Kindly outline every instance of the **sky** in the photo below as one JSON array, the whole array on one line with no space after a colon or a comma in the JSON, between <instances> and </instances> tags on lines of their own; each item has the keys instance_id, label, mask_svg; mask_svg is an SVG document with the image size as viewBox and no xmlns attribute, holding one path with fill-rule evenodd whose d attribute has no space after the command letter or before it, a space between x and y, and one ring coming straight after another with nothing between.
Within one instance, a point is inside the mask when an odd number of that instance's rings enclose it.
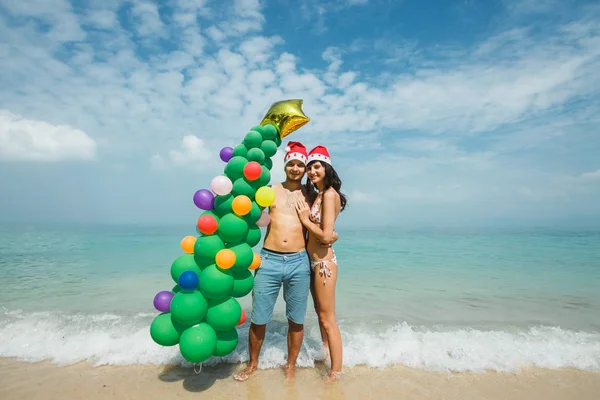
<instances>
[{"instance_id":1,"label":"sky","mask_svg":"<svg viewBox=\"0 0 600 400\"><path fill-rule=\"evenodd\" d=\"M283 140L302 141L309 149L318 144L327 146L349 202L338 223L365 228L375 226L578 223L600 223L600 5L593 1L523 0L326 0L285 1L281 0L88 0L0 0L0 221L162 224L194 223L200 212L191 201L195 190L209 187L211 179L224 171L219 149L239 144L247 131L258 123L273 102L300 97L311 122ZM275 158L272 183L283 179L283 145Z\"/></svg>"}]
</instances>

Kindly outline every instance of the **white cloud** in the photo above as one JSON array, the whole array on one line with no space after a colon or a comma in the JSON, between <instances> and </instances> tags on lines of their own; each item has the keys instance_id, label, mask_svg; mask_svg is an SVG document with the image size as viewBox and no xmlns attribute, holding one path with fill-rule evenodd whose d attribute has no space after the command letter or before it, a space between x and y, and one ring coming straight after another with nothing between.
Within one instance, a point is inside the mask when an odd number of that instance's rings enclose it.
<instances>
[{"instance_id":1,"label":"white cloud","mask_svg":"<svg viewBox=\"0 0 600 400\"><path fill-rule=\"evenodd\" d=\"M97 143L83 131L67 125L53 125L43 121L27 119L6 110L0 110L0 159L7 161L24 161L47 162L70 160L93 160L96 156Z\"/></svg>"},{"instance_id":2,"label":"white cloud","mask_svg":"<svg viewBox=\"0 0 600 400\"><path fill-rule=\"evenodd\" d=\"M258 123L272 102L286 98L302 98L311 122L288 139L302 141L308 146L325 143L348 172L341 170L352 203L374 199L399 199L405 204L472 204L491 201L498 207L529 199L558 198L570 189L567 176L581 176L581 170L567 170L567 162L562 163L557 143L566 144L571 156L582 149L574 145L587 132L579 127L597 120L597 110L571 115L565 111L600 94L600 25L594 13L563 26L547 27L542 37L532 28L511 27L472 46L428 48L402 39L393 47L381 40L369 47L327 42L311 44L327 63L323 68L307 67L300 53L286 44L287 30L270 37L261 29L267 21L258 1L236 1L232 6L209 10L205 1L182 0L169 2L175 13L135 0L133 12L141 24L121 23L116 16L129 9L120 3L92 3L83 16L74 13L68 2L60 1L53 15L42 1L36 9L13 2L0 17L0 107L53 125L73 125L93 136L102 145L104 158L142 162L162 169L219 164L218 151L222 146L236 146L250 127ZM135 38L138 31L150 37L168 33L168 43L145 47ZM20 24L10 16L39 18L52 34L43 36L34 24ZM273 182L284 179L281 151L274 157ZM328 14L349 4L341 0L310 12ZM521 157L520 151L551 148L548 156L538 155L539 159ZM586 149L598 148L598 142L587 142ZM84 33L78 25L91 26L96 28ZM402 60L403 69L388 60ZM66 38L77 40L64 46ZM175 23L165 26L172 16Z\"/></svg>"},{"instance_id":3,"label":"white cloud","mask_svg":"<svg viewBox=\"0 0 600 400\"><path fill-rule=\"evenodd\" d=\"M558 11L558 7L560 7L562 2L558 0L505 0L503 1L509 12L520 15L535 14L539 14L548 13L552 11Z\"/></svg>"},{"instance_id":4,"label":"white cloud","mask_svg":"<svg viewBox=\"0 0 600 400\"><path fill-rule=\"evenodd\" d=\"M600 169L597 169L597 170L589 172L586 172L581 175L584 179L593 180L600 180Z\"/></svg>"},{"instance_id":5,"label":"white cloud","mask_svg":"<svg viewBox=\"0 0 600 400\"><path fill-rule=\"evenodd\" d=\"M365 205L374 205L382 203L382 198L374 196L370 193L362 190L355 189L347 195L348 203L350 203L362 206Z\"/></svg>"},{"instance_id":6,"label":"white cloud","mask_svg":"<svg viewBox=\"0 0 600 400\"><path fill-rule=\"evenodd\" d=\"M131 12L134 19L134 26L139 35L144 36L161 36L166 34L166 28L160 16L157 4L147 0L133 0Z\"/></svg>"},{"instance_id":7,"label":"white cloud","mask_svg":"<svg viewBox=\"0 0 600 400\"><path fill-rule=\"evenodd\" d=\"M77 16L73 13L73 9L68 0L57 0L50 2L43 0L32 0L28 1L17 1L3 2L3 6L15 16L24 17L31 17L44 19L51 23L51 27L49 31L46 35L47 38L60 42L77 41L83 40L87 37L85 33L81 28Z\"/></svg>"},{"instance_id":8,"label":"white cloud","mask_svg":"<svg viewBox=\"0 0 600 400\"><path fill-rule=\"evenodd\" d=\"M156 169L167 170L170 166L177 167L188 167L205 170L215 166L219 157L217 152L213 152L207 148L204 140L194 135L186 135L181 140L179 148L170 150L166 155L154 154L151 158L151 165Z\"/></svg>"}]
</instances>

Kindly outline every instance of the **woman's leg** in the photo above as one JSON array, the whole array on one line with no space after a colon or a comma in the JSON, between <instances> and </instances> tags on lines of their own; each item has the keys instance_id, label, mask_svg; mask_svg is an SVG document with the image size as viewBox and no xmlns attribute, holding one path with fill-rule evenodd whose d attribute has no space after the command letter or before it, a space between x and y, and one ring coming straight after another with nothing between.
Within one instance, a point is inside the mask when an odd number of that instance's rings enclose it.
<instances>
[{"instance_id":1,"label":"woman's leg","mask_svg":"<svg viewBox=\"0 0 600 400\"><path fill-rule=\"evenodd\" d=\"M315 312L318 318L320 310L318 300L316 296L315 290L314 288L315 276L319 271L312 271L311 274L310 290L314 305ZM325 360L326 362L330 355L329 352L329 346L326 333L324 328L319 319L319 327L322 340L323 349L325 354Z\"/></svg>"},{"instance_id":2,"label":"woman's leg","mask_svg":"<svg viewBox=\"0 0 600 400\"><path fill-rule=\"evenodd\" d=\"M332 275L326 277L320 274L318 270L315 271L314 288L315 297L317 301L319 321L325 333L327 339L331 360L331 369L327 380L335 380L342 369L342 343L341 334L337 322L335 314L335 288L338 272L338 267L336 263L328 260L326 262Z\"/></svg>"}]
</instances>

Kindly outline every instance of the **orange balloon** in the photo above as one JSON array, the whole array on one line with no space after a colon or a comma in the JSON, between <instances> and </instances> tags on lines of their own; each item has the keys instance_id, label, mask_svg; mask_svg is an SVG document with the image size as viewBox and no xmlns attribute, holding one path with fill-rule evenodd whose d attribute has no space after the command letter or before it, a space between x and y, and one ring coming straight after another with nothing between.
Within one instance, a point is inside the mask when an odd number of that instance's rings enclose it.
<instances>
[{"instance_id":1,"label":"orange balloon","mask_svg":"<svg viewBox=\"0 0 600 400\"><path fill-rule=\"evenodd\" d=\"M194 253L194 247L197 239L193 236L187 236L182 239L182 240L180 244L182 249L185 253L192 254Z\"/></svg>"},{"instance_id":2,"label":"orange balloon","mask_svg":"<svg viewBox=\"0 0 600 400\"><path fill-rule=\"evenodd\" d=\"M216 263L219 268L224 269L228 269L232 267L235 263L236 259L236 255L232 250L228 249L222 249L217 253L216 258Z\"/></svg>"},{"instance_id":3,"label":"orange balloon","mask_svg":"<svg viewBox=\"0 0 600 400\"><path fill-rule=\"evenodd\" d=\"M244 310L242 310L242 314L238 323L237 324L238 326L243 324L246 320L246 314Z\"/></svg>"},{"instance_id":4,"label":"orange balloon","mask_svg":"<svg viewBox=\"0 0 600 400\"><path fill-rule=\"evenodd\" d=\"M243 195L239 195L234 198L232 205L232 209L235 214L239 216L243 216L249 213L252 207L252 203L249 197Z\"/></svg>"},{"instance_id":5,"label":"orange balloon","mask_svg":"<svg viewBox=\"0 0 600 400\"><path fill-rule=\"evenodd\" d=\"M256 253L254 253L253 256L253 260L251 264L248 269L251 270L253 270L258 269L261 263L261 256Z\"/></svg>"}]
</instances>

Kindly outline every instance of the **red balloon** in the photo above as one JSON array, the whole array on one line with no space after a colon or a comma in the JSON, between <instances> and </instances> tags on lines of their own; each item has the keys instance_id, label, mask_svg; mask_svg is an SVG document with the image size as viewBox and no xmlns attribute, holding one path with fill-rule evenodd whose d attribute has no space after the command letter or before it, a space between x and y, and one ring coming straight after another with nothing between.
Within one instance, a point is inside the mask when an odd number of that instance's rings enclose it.
<instances>
[{"instance_id":1,"label":"red balloon","mask_svg":"<svg viewBox=\"0 0 600 400\"><path fill-rule=\"evenodd\" d=\"M200 217L199 218L197 224L198 228L200 232L207 235L212 234L216 232L218 227L218 224L216 220L213 216L209 215L204 215Z\"/></svg>"},{"instance_id":2,"label":"red balloon","mask_svg":"<svg viewBox=\"0 0 600 400\"><path fill-rule=\"evenodd\" d=\"M252 181L256 180L261 176L262 172L262 168L260 164L258 162L254 161L250 161L245 165L244 170L244 175L248 180Z\"/></svg>"},{"instance_id":3,"label":"red balloon","mask_svg":"<svg viewBox=\"0 0 600 400\"><path fill-rule=\"evenodd\" d=\"M240 320L237 325L241 325L245 322L246 318L246 314L244 310L242 310L242 312Z\"/></svg>"}]
</instances>

